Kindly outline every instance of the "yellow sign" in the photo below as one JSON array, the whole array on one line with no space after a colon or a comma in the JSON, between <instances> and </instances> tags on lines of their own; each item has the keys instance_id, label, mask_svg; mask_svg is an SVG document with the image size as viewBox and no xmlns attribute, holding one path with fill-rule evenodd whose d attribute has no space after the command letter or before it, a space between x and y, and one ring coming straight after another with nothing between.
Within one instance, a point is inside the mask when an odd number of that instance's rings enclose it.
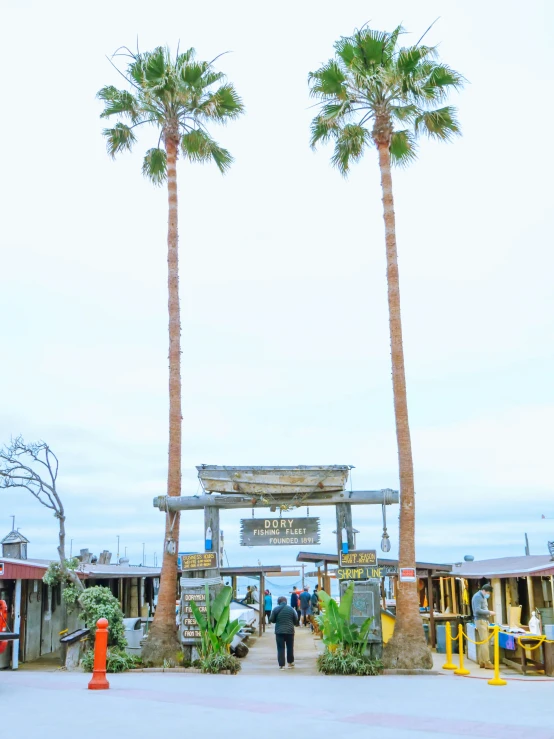
<instances>
[{"instance_id":1,"label":"yellow sign","mask_svg":"<svg viewBox=\"0 0 554 739\"><path fill-rule=\"evenodd\" d=\"M336 577L340 580L357 580L378 579L395 573L397 568L375 565L377 566L361 567L339 567L336 571Z\"/></svg>"},{"instance_id":2,"label":"yellow sign","mask_svg":"<svg viewBox=\"0 0 554 739\"><path fill-rule=\"evenodd\" d=\"M362 565L365 566L373 566L377 565L377 555L376 550L353 550L346 553L344 552L340 552L339 557L341 567L353 567Z\"/></svg>"}]
</instances>

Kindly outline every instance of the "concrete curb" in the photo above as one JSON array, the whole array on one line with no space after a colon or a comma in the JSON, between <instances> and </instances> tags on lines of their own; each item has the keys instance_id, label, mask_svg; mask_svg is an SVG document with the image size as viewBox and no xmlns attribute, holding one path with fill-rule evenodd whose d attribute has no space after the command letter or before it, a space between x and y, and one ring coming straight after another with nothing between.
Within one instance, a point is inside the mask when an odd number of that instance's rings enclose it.
<instances>
[{"instance_id":1,"label":"concrete curb","mask_svg":"<svg viewBox=\"0 0 554 739\"><path fill-rule=\"evenodd\" d=\"M438 676L445 674L438 671L433 670L421 669L394 669L384 669L381 674L384 675L414 675L421 676L419 675Z\"/></svg>"}]
</instances>

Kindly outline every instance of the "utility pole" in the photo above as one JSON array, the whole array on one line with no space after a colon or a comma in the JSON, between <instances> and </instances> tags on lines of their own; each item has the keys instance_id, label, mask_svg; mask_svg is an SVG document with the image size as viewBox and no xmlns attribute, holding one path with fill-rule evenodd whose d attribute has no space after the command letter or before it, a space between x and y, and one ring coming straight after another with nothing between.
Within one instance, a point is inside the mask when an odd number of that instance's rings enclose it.
<instances>
[{"instance_id":1,"label":"utility pole","mask_svg":"<svg viewBox=\"0 0 554 739\"><path fill-rule=\"evenodd\" d=\"M72 557L72 553L73 539L70 539L70 560Z\"/></svg>"},{"instance_id":2,"label":"utility pole","mask_svg":"<svg viewBox=\"0 0 554 739\"><path fill-rule=\"evenodd\" d=\"M120 554L120 535L117 535L117 564L119 564Z\"/></svg>"},{"instance_id":3,"label":"utility pole","mask_svg":"<svg viewBox=\"0 0 554 739\"><path fill-rule=\"evenodd\" d=\"M530 556L530 551L528 537L527 533L525 533L525 554L526 556Z\"/></svg>"},{"instance_id":4,"label":"utility pole","mask_svg":"<svg viewBox=\"0 0 554 739\"><path fill-rule=\"evenodd\" d=\"M143 554L142 561L143 567L145 564L145 543L142 544L143 548Z\"/></svg>"}]
</instances>

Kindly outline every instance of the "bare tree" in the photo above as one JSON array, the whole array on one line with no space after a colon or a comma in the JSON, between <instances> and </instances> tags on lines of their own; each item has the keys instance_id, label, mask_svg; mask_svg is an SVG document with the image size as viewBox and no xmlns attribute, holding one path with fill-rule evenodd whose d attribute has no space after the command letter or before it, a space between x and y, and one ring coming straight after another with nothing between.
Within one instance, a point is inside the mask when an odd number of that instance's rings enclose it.
<instances>
[{"instance_id":1,"label":"bare tree","mask_svg":"<svg viewBox=\"0 0 554 739\"><path fill-rule=\"evenodd\" d=\"M79 591L84 589L82 582L74 570L67 566L67 561L65 551L65 514L64 507L57 490L57 480L59 464L58 459L49 446L43 441L26 444L20 435L11 441L10 445L0 449L0 487L9 488L14 487L25 488L44 506L52 511L59 524L59 544L57 548L60 562L60 574L72 583Z\"/></svg>"}]
</instances>

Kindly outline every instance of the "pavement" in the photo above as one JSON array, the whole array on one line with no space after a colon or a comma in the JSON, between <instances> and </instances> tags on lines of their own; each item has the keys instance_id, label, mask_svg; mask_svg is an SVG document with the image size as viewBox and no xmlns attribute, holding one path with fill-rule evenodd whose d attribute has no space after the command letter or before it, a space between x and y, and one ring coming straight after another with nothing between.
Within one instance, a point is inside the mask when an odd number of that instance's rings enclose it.
<instances>
[{"instance_id":1,"label":"pavement","mask_svg":"<svg viewBox=\"0 0 554 739\"><path fill-rule=\"evenodd\" d=\"M180 735L232 739L271 739L288 735L317 737L323 739L347 736L352 739L413 739L478 737L488 739L554 739L554 680L510 679L506 687L492 687L485 682L491 675L477 668L469 679L448 673L421 676L337 677L318 675L313 670L317 648L308 630L297 635L297 668L280 672L276 665L273 634L269 631L254 646L238 676L185 673L129 673L109 675L110 689L105 691L87 691L88 673L0 671L0 724L3 736L22 735L27 739L43 739L54 735L58 739L114 739ZM436 655L437 668L444 659L444 655Z\"/></svg>"}]
</instances>

